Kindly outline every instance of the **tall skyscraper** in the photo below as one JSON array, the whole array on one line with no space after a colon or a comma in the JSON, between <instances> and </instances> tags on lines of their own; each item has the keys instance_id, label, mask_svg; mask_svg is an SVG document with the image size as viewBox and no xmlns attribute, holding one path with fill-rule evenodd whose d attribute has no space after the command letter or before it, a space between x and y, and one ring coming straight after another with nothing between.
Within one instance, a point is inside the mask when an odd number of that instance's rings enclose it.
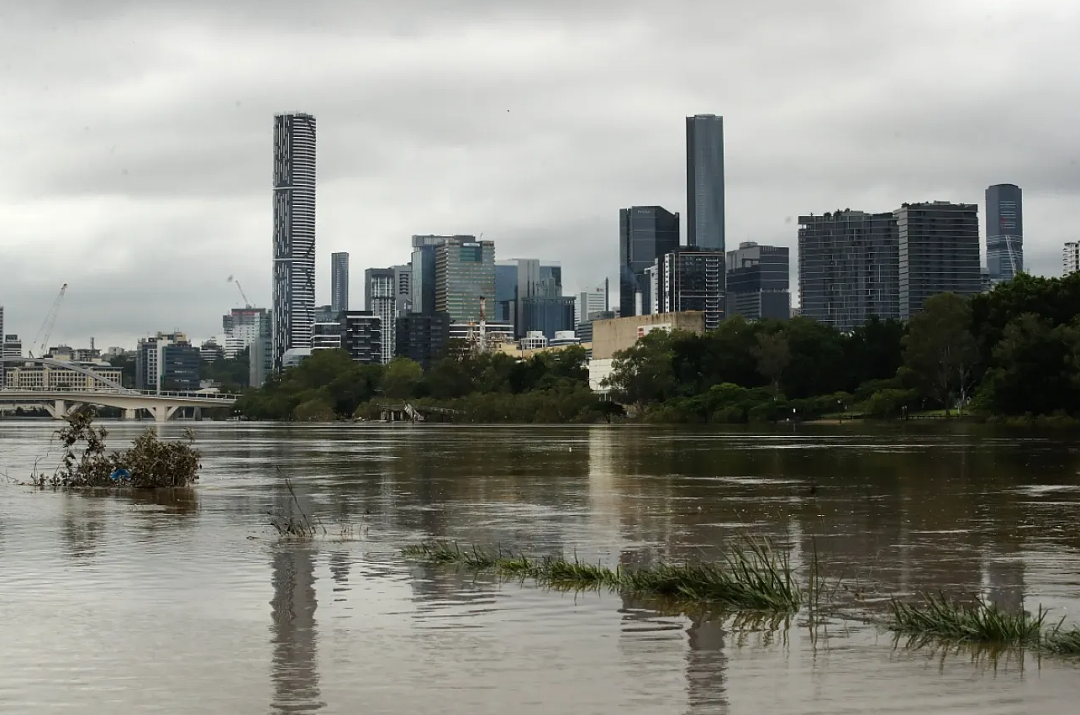
<instances>
[{"instance_id":1,"label":"tall skyscraper","mask_svg":"<svg viewBox=\"0 0 1080 715\"><path fill-rule=\"evenodd\" d=\"M789 247L764 246L753 242L742 242L737 250L727 251L726 270L726 317L740 315L749 320L757 320L765 318L789 320L791 311L789 283Z\"/></svg>"},{"instance_id":2,"label":"tall skyscraper","mask_svg":"<svg viewBox=\"0 0 1080 715\"><path fill-rule=\"evenodd\" d=\"M620 210L620 315L624 317L641 314L647 311L653 299L646 271L652 267L656 259L679 247L679 214L670 212L659 206L636 206Z\"/></svg>"},{"instance_id":3,"label":"tall skyscraper","mask_svg":"<svg viewBox=\"0 0 1080 715\"><path fill-rule=\"evenodd\" d=\"M232 309L228 315L223 316L222 323L224 334L224 356L230 359L235 358L239 353L248 348L259 339L259 337L269 331L263 325L270 322L266 309L262 308L245 307Z\"/></svg>"},{"instance_id":4,"label":"tall skyscraper","mask_svg":"<svg viewBox=\"0 0 1080 715\"><path fill-rule=\"evenodd\" d=\"M469 237L454 237L448 239L436 248L435 277L435 311L448 314L452 323L479 322L481 315L481 297L491 301L495 294L495 250L493 241L478 241Z\"/></svg>"},{"instance_id":5,"label":"tall skyscraper","mask_svg":"<svg viewBox=\"0 0 1080 715\"><path fill-rule=\"evenodd\" d=\"M1063 276L1067 276L1080 271L1080 242L1065 242L1063 252ZM2 308L0 308L0 322L2 322Z\"/></svg>"},{"instance_id":6,"label":"tall skyscraper","mask_svg":"<svg viewBox=\"0 0 1080 715\"><path fill-rule=\"evenodd\" d=\"M281 370L284 351L295 348L310 348L315 307L315 228L316 206L316 120L311 114L275 114L274 123L273 204L273 266L272 347L275 370Z\"/></svg>"},{"instance_id":7,"label":"tall skyscraper","mask_svg":"<svg viewBox=\"0 0 1080 715\"><path fill-rule=\"evenodd\" d=\"M705 330L716 329L724 316L724 291L725 255L722 251L686 246L676 249L657 259L654 269L657 282L657 294L654 313L664 313L698 311L705 313Z\"/></svg>"},{"instance_id":8,"label":"tall skyscraper","mask_svg":"<svg viewBox=\"0 0 1080 715\"><path fill-rule=\"evenodd\" d=\"M899 290L900 318L906 320L923 308L927 298L940 293L951 292L966 296L980 293L982 286L977 205L936 201L925 203L905 204L895 212L899 235Z\"/></svg>"},{"instance_id":9,"label":"tall skyscraper","mask_svg":"<svg viewBox=\"0 0 1080 715\"><path fill-rule=\"evenodd\" d=\"M365 311L380 318L382 328L380 333L382 362L389 362L395 354L395 332L394 328L397 315L396 305L397 299L396 273L394 268L370 268L365 271Z\"/></svg>"},{"instance_id":10,"label":"tall skyscraper","mask_svg":"<svg viewBox=\"0 0 1080 715\"><path fill-rule=\"evenodd\" d=\"M899 318L899 241L896 217L891 213L870 214L860 211L845 210L821 215L800 216L798 235L798 274L801 314L845 332L861 326L873 315L885 320Z\"/></svg>"},{"instance_id":11,"label":"tall skyscraper","mask_svg":"<svg viewBox=\"0 0 1080 715\"><path fill-rule=\"evenodd\" d=\"M687 206L688 224L687 229L688 245L703 248L725 250L725 202L723 117L709 114L686 117L687 169Z\"/></svg>"},{"instance_id":12,"label":"tall skyscraper","mask_svg":"<svg viewBox=\"0 0 1080 715\"><path fill-rule=\"evenodd\" d=\"M1023 229L1022 190L1014 184L999 184L988 187L985 194L986 208L986 232L987 266L991 283L996 283L1008 280L1024 270L1023 255Z\"/></svg>"},{"instance_id":13,"label":"tall skyscraper","mask_svg":"<svg viewBox=\"0 0 1080 715\"><path fill-rule=\"evenodd\" d=\"M331 309L334 316L338 316L341 312L349 310L349 254L345 252L331 253Z\"/></svg>"}]
</instances>

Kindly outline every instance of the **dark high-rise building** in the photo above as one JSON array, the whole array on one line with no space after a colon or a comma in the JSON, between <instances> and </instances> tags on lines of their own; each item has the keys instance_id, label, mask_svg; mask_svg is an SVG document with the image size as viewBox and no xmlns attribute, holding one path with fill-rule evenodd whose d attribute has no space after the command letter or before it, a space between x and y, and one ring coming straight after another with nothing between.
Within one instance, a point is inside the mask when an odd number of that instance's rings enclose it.
<instances>
[{"instance_id":1,"label":"dark high-rise building","mask_svg":"<svg viewBox=\"0 0 1080 715\"><path fill-rule=\"evenodd\" d=\"M338 349L342 348L342 326L340 322L317 322L313 325L312 348L312 353L321 350L334 349Z\"/></svg>"},{"instance_id":2,"label":"dark high-rise building","mask_svg":"<svg viewBox=\"0 0 1080 715\"><path fill-rule=\"evenodd\" d=\"M740 315L749 320L768 318L786 320L790 318L789 261L789 251L788 247L765 246L752 242L743 242L737 250L727 251L726 270L726 317Z\"/></svg>"},{"instance_id":3,"label":"dark high-rise building","mask_svg":"<svg viewBox=\"0 0 1080 715\"><path fill-rule=\"evenodd\" d=\"M725 250L725 205L723 117L712 115L697 115L686 119L687 167L687 227L688 245L701 248Z\"/></svg>"},{"instance_id":4,"label":"dark high-rise building","mask_svg":"<svg viewBox=\"0 0 1080 715\"><path fill-rule=\"evenodd\" d=\"M447 240L436 248L435 277L435 312L448 313L452 322L478 322L481 317L481 298L489 300L495 296L495 276L494 243L490 241L477 241L455 237Z\"/></svg>"},{"instance_id":5,"label":"dark high-rise building","mask_svg":"<svg viewBox=\"0 0 1080 715\"><path fill-rule=\"evenodd\" d=\"M873 315L885 320L899 318L899 241L896 217L891 213L868 214L860 211L844 210L817 216L799 216L798 250L800 314L844 332L848 332L862 325Z\"/></svg>"},{"instance_id":6,"label":"dark high-rise building","mask_svg":"<svg viewBox=\"0 0 1080 715\"><path fill-rule=\"evenodd\" d=\"M940 293L951 292L966 296L981 293L982 286L977 205L937 201L930 203L905 204L895 212L899 236L899 318L906 320L923 308L927 298Z\"/></svg>"},{"instance_id":7,"label":"dark high-rise building","mask_svg":"<svg viewBox=\"0 0 1080 715\"><path fill-rule=\"evenodd\" d=\"M349 309L349 254L345 252L331 253L331 308L334 316Z\"/></svg>"},{"instance_id":8,"label":"dark high-rise building","mask_svg":"<svg viewBox=\"0 0 1080 715\"><path fill-rule=\"evenodd\" d=\"M653 266L656 260L679 246L679 214L670 212L659 206L636 206L620 210L620 315L624 317L647 314L653 302L653 298L646 270Z\"/></svg>"},{"instance_id":9,"label":"dark high-rise building","mask_svg":"<svg viewBox=\"0 0 1080 715\"><path fill-rule=\"evenodd\" d=\"M279 114L274 117L273 206L273 235L272 340L275 370L281 369L281 359L287 349L310 347L315 305L315 227L316 205L316 120L310 114Z\"/></svg>"},{"instance_id":10,"label":"dark high-rise building","mask_svg":"<svg viewBox=\"0 0 1080 715\"><path fill-rule=\"evenodd\" d=\"M491 314L496 321L516 324L516 307L518 291L518 276L519 266L517 260L496 261L495 270L495 287L494 302Z\"/></svg>"},{"instance_id":11,"label":"dark high-rise building","mask_svg":"<svg viewBox=\"0 0 1080 715\"><path fill-rule=\"evenodd\" d=\"M477 241L474 235L412 235L413 250L410 263L411 269L412 311L430 315L436 312L435 284L436 280L436 257L437 247L452 239L463 241Z\"/></svg>"},{"instance_id":12,"label":"dark high-rise building","mask_svg":"<svg viewBox=\"0 0 1080 715\"><path fill-rule=\"evenodd\" d=\"M985 194L986 208L986 232L987 266L991 283L996 283L1008 280L1024 270L1022 190L1014 184L999 184L988 187Z\"/></svg>"},{"instance_id":13,"label":"dark high-rise building","mask_svg":"<svg viewBox=\"0 0 1080 715\"><path fill-rule=\"evenodd\" d=\"M527 298L522 301L522 318L521 323L523 336L533 331L541 332L550 340L554 338L556 332L565 331L573 331L575 327L574 320L575 298L571 296L535 297Z\"/></svg>"},{"instance_id":14,"label":"dark high-rise building","mask_svg":"<svg viewBox=\"0 0 1080 715\"><path fill-rule=\"evenodd\" d=\"M396 322L396 355L406 357L420 364L426 370L445 353L447 342L449 338L450 322L449 316L444 313L428 315L417 313L410 313L398 318Z\"/></svg>"},{"instance_id":15,"label":"dark high-rise building","mask_svg":"<svg viewBox=\"0 0 1080 715\"><path fill-rule=\"evenodd\" d=\"M340 321L340 347L346 350L350 355L353 361L362 364L374 364L382 362L382 324L379 317L367 311L346 311L341 314Z\"/></svg>"},{"instance_id":16,"label":"dark high-rise building","mask_svg":"<svg viewBox=\"0 0 1080 715\"><path fill-rule=\"evenodd\" d=\"M705 312L705 330L711 330L717 328L724 315L724 274L725 254L721 251L688 246L677 248L657 260L655 268L658 288L655 312L662 313L696 311Z\"/></svg>"}]
</instances>

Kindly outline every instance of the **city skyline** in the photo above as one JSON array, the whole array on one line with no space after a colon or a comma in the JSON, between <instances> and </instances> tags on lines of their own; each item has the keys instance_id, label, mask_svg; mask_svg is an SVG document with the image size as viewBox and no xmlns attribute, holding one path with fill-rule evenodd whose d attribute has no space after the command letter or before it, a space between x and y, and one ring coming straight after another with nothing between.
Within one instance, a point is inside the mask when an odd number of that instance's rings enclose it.
<instances>
[{"instance_id":1,"label":"city skyline","mask_svg":"<svg viewBox=\"0 0 1080 715\"><path fill-rule=\"evenodd\" d=\"M142 336L171 328L207 338L230 307L243 307L224 277L237 274L254 305L270 308L270 219L266 206L268 118L293 107L320 117L320 147L317 267L333 252L351 252L360 269L404 263L412 233L471 234L496 241L496 256L547 256L562 262L568 295L611 278L613 305L618 302L617 208L656 204L686 216L685 117L714 112L725 120L726 242L729 249L744 241L795 248L795 216L848 206L894 207L907 200L979 203L987 186L1009 181L1024 188L1025 268L1038 275L1060 273L1062 244L1074 239L1069 214L1079 192L1073 165L1080 146L1057 119L1073 109L1059 91L1066 70L1054 50L1080 18L1077 10L1060 2L971 14L961 2L926 4L942 22L923 28L919 3L880 3L872 9L826 2L730 17L721 8L636 3L614 20L608 12L558 5L491 16L468 8L437 23L416 8L404 14L320 8L300 33L271 13L253 27L235 7L143 5L143 15L104 11L61 26L33 48L17 42L56 24L45 5L31 7L0 27L11 111L9 135L0 140L10 169L0 180L0 208L7 219L0 282L8 332L33 337L61 283L72 284L54 331L54 342L132 345ZM857 64L841 51L812 52L809 37L843 22L876 30ZM684 25L689 11L702 21L723 18L724 36L670 32L643 53L625 56L626 41ZM927 67L946 67L965 80L962 90L944 86L898 61L914 52ZM185 20L179 37L202 37L183 56L167 51L160 29ZM444 47L466 23L474 35L468 52L446 61ZM381 58L379 73L347 51L359 41ZM1001 108L998 96L1003 82L1020 89L1026 100ZM116 71L134 61L144 68L145 81L129 85ZM722 46L725 73L692 59ZM281 51L303 52L304 67L280 68ZM324 269L316 282L316 305L331 302ZM779 40L787 23L805 30L792 41ZM810 79L831 76L828 101ZM500 75L508 66L521 78L509 89ZM46 54L57 59L51 70L35 59ZM410 21L416 31L403 35L393 28ZM988 75L979 69L988 61L1002 71ZM792 66L784 76L774 72L777 61ZM113 47L115 54L87 52L91 47Z\"/></svg>"}]
</instances>

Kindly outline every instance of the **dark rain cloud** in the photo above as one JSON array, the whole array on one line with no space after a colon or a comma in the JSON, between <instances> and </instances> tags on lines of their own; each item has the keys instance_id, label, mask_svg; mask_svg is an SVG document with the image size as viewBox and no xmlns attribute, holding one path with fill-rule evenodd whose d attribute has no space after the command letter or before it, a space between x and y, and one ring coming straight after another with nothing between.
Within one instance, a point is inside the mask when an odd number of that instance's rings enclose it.
<instances>
[{"instance_id":1,"label":"dark rain cloud","mask_svg":"<svg viewBox=\"0 0 1080 715\"><path fill-rule=\"evenodd\" d=\"M0 7L0 162L0 303L6 307L8 328L32 338L62 282L71 284L53 342L127 344L149 331L180 329L200 338L220 332L220 315L241 300L226 278L233 273L256 304L270 303L270 120L274 111L307 110L319 117L318 295L327 301L330 251L352 253L352 302L362 301L362 268L405 262L411 233L480 233L496 241L498 255L562 260L567 292L617 275L617 209L651 203L685 212L684 115L702 112L726 116L728 241L754 240L795 246L798 214L848 207L881 212L907 201L941 199L981 203L987 184L1010 181L1024 186L1027 264L1034 273L1057 273L1061 242L1076 239L1073 216L1080 188L1079 94L1074 89L1080 6L1068 1L883 0L720 2L579 2L513 3L479 0L386 3L118 0L107 3L39 0Z\"/></svg>"}]
</instances>

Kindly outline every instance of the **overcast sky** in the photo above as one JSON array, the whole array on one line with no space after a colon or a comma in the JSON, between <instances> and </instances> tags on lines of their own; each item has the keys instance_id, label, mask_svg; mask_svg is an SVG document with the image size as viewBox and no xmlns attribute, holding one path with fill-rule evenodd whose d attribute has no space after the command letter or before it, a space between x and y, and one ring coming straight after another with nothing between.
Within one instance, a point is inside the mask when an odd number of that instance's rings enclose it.
<instances>
[{"instance_id":1,"label":"overcast sky","mask_svg":"<svg viewBox=\"0 0 1080 715\"><path fill-rule=\"evenodd\" d=\"M351 253L352 305L362 302L364 268L406 262L413 233L477 233L495 241L497 256L561 260L566 293L618 275L617 210L624 206L658 204L685 214L685 115L714 112L726 118L727 240L796 246L798 214L839 209L892 210L904 201L945 200L979 203L988 184L1011 181L1024 189L1026 267L1035 274L1058 274L1062 242L1080 238L1080 4L1073 0L708 0L703 2L626 0L320 2L316 0L119 0L96 2L34 0L0 5L0 302L7 312L7 331L35 337L62 282L70 285L50 343L130 346L146 333L179 329L198 340L221 332L221 314L241 304L231 273L257 306L270 304L272 115L282 111L310 111L318 120L317 300L329 303L329 256L334 250Z\"/></svg>"}]
</instances>

